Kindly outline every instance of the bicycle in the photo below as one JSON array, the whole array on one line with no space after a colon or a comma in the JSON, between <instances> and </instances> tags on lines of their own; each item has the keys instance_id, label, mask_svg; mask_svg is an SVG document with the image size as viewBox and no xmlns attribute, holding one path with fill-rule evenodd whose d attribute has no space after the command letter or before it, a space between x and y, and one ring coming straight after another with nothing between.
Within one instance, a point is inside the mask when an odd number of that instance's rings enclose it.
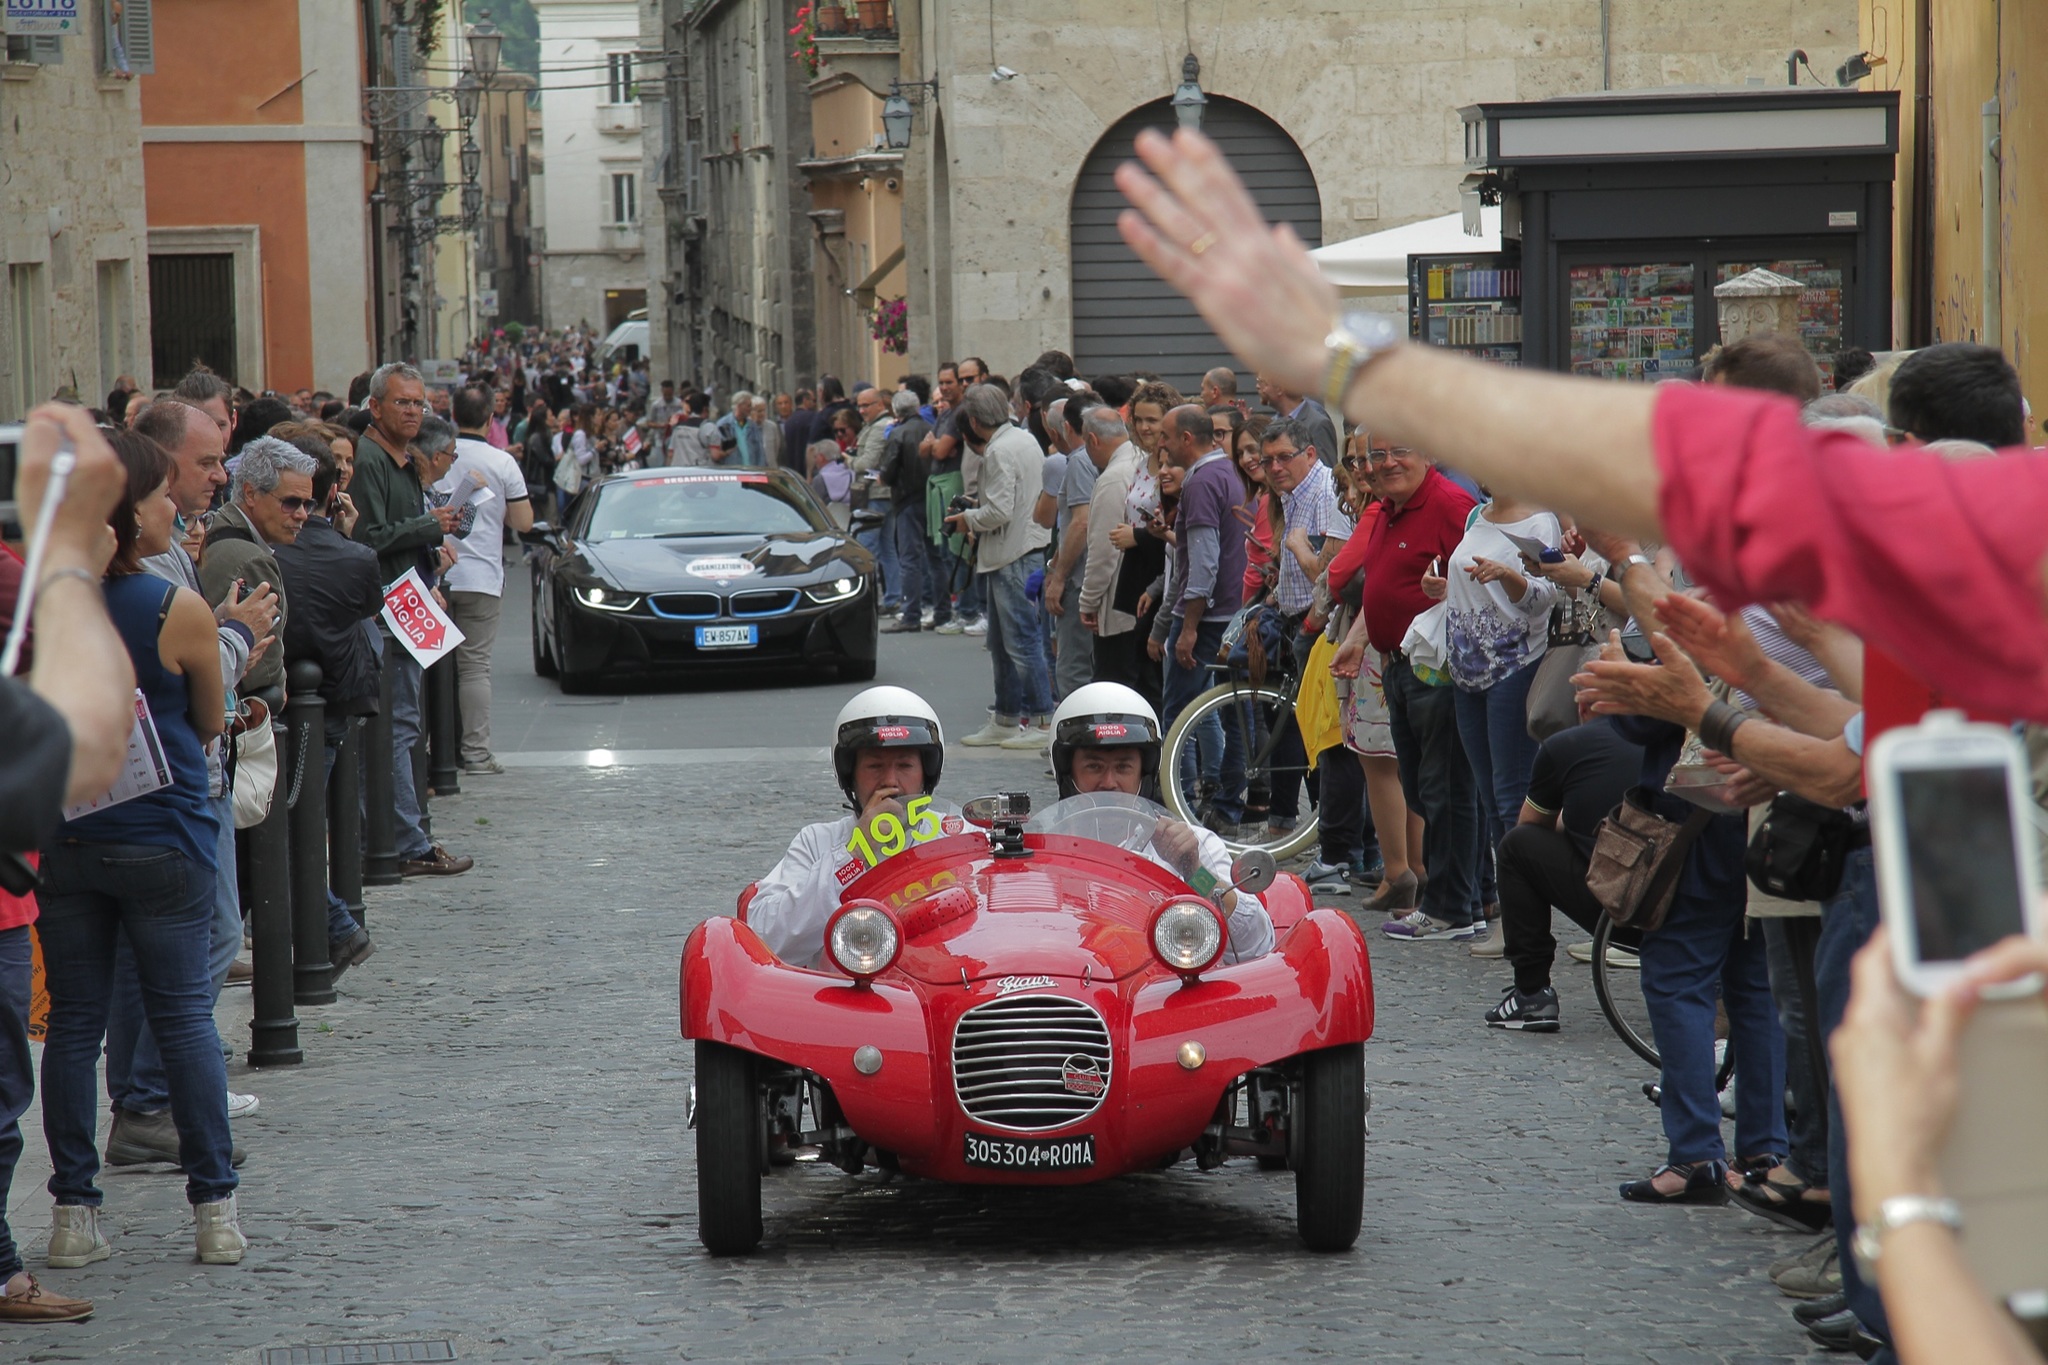
<instances>
[{"instance_id":1,"label":"bicycle","mask_svg":"<svg viewBox=\"0 0 2048 1365\"><path fill-rule=\"evenodd\" d=\"M1209 662L1207 668L1223 680L1196 697L1176 718L1164 740L1160 777L1164 803L1184 821L1200 825L1208 814L1198 790L1188 791L1187 773L1201 773L1205 744L1222 746L1219 762L1233 749L1244 756L1244 783L1247 791L1279 783L1300 783L1309 773L1304 760L1300 766L1275 764L1274 758L1287 726L1293 723L1300 680L1285 641L1276 658L1268 656L1277 667L1263 682L1254 684L1227 661ZM1319 824L1312 807L1302 812L1300 824L1277 839L1264 838L1266 827L1239 826L1235 834L1220 835L1233 854L1261 848L1280 860L1292 857L1317 845ZM1256 605L1239 612L1225 629L1221 654L1228 661L1263 608Z\"/></svg>"}]
</instances>

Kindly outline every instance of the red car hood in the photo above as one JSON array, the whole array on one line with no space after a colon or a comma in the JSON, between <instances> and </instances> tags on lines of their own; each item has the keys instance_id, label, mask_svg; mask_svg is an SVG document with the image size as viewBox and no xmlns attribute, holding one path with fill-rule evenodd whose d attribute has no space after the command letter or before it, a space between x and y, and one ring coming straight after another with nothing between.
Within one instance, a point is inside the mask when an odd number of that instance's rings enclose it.
<instances>
[{"instance_id":1,"label":"red car hood","mask_svg":"<svg viewBox=\"0 0 2048 1365\"><path fill-rule=\"evenodd\" d=\"M1031 835L1029 858L993 858L976 835L941 840L881 865L848 888L848 898L872 897L894 906L904 927L905 943L895 969L919 981L942 985L996 978L1121 979L1156 963L1147 935L1152 912L1168 898L1190 894L1184 884L1147 859L1099 843L1058 836ZM980 857L959 856L978 844Z\"/></svg>"}]
</instances>

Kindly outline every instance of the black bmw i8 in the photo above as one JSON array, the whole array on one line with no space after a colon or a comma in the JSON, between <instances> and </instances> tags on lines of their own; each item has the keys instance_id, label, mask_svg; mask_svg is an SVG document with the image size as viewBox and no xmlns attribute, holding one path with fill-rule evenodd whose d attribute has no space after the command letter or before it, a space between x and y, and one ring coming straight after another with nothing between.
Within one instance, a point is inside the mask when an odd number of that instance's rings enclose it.
<instances>
[{"instance_id":1,"label":"black bmw i8","mask_svg":"<svg viewBox=\"0 0 2048 1365\"><path fill-rule=\"evenodd\" d=\"M842 679L869 680L876 671L880 584L875 559L848 534L837 528L803 482L784 469L649 469L607 477L582 491L560 528L538 523L522 536L531 550L534 671L558 679L565 693L652 675L682 675L725 666L833 666Z\"/></svg>"}]
</instances>

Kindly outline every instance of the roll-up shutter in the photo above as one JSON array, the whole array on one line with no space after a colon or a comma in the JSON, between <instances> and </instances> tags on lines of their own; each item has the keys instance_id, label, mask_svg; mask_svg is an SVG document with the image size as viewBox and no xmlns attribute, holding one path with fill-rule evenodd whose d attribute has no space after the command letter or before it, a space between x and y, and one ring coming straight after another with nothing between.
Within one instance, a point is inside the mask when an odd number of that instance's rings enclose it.
<instances>
[{"instance_id":1,"label":"roll-up shutter","mask_svg":"<svg viewBox=\"0 0 2048 1365\"><path fill-rule=\"evenodd\" d=\"M1176 117L1164 98L1132 111L1114 124L1090 152L1078 176L1071 209L1073 344L1076 366L1083 376L1144 370L1156 372L1192 398L1206 369L1223 364L1244 370L1181 295L1152 272L1122 243L1115 218L1128 203L1112 182L1115 167L1132 158L1134 137L1145 127L1171 129ZM1322 244L1321 199L1306 159L1289 135L1275 122L1248 104L1210 95L1202 130L1218 143L1270 221L1288 221L1311 249Z\"/></svg>"}]
</instances>

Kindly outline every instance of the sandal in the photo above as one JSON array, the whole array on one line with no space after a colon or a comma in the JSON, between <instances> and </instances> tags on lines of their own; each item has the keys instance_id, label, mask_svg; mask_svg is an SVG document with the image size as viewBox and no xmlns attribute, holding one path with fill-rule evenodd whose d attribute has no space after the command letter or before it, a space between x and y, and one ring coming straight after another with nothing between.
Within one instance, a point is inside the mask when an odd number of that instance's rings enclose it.
<instances>
[{"instance_id":1,"label":"sandal","mask_svg":"<svg viewBox=\"0 0 2048 1365\"><path fill-rule=\"evenodd\" d=\"M1818 1189L1824 1194L1826 1190L1795 1176L1790 1181L1772 1181L1766 1173L1749 1175L1742 1186L1732 1191L1735 1202L1748 1210L1783 1226L1807 1233L1817 1233L1832 1227L1834 1222L1831 1202L1826 1199L1809 1199L1808 1194Z\"/></svg>"},{"instance_id":2,"label":"sandal","mask_svg":"<svg viewBox=\"0 0 2048 1365\"><path fill-rule=\"evenodd\" d=\"M1727 1165L1718 1159L1689 1163L1666 1163L1648 1178L1621 1184L1619 1190L1623 1201L1670 1205L1683 1204L1719 1205L1727 1202L1728 1192L1725 1182ZM1678 1191L1668 1194L1659 1191L1654 1184L1656 1176L1668 1171L1686 1176L1686 1184Z\"/></svg>"}]
</instances>

